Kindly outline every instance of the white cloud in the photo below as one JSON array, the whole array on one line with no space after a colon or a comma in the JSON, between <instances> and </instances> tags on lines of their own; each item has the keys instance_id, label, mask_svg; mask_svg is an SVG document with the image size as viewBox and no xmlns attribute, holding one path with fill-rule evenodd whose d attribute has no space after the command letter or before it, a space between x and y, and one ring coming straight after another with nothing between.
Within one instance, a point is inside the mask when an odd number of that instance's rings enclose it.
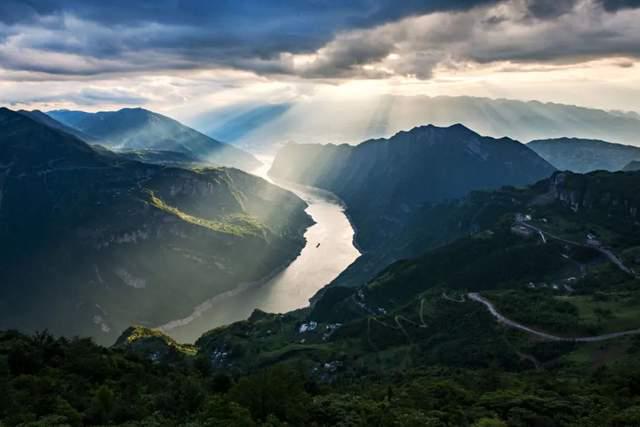
<instances>
[{"instance_id":1,"label":"white cloud","mask_svg":"<svg viewBox=\"0 0 640 427\"><path fill-rule=\"evenodd\" d=\"M297 65L294 58L291 72L306 76L321 76L374 77L370 70L381 70L379 77L395 75L429 79L435 68L450 65L458 67L467 63L489 63L509 60L514 66L531 63L574 64L605 57L619 57L640 58L640 9L608 12L592 0L581 0L569 11L552 19L538 19L531 16L527 2L513 0L493 7L480 7L464 12L445 12L410 18L371 29L339 35L330 43L316 52L313 60Z\"/></svg>"}]
</instances>

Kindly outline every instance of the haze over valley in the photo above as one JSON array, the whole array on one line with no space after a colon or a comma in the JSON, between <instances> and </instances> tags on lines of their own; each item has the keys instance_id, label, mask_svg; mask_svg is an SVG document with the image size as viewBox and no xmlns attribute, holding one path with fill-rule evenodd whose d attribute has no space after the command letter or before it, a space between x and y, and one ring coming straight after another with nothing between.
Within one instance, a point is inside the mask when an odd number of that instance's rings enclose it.
<instances>
[{"instance_id":1,"label":"haze over valley","mask_svg":"<svg viewBox=\"0 0 640 427\"><path fill-rule=\"evenodd\" d=\"M640 116L634 112L625 113L565 104L482 97L448 96L431 97L423 95L383 95L373 96L364 91L363 96L356 98L339 93L332 97L317 95L295 102L281 104L233 105L192 117L186 117L187 121L210 136L258 151L271 151L289 142L312 143L345 143L354 144L372 138L389 137L400 131L427 124L445 127L460 123L484 135L498 138L507 136L523 142L540 139L567 137L598 139L630 145L640 145L637 136L640 131Z\"/></svg>"}]
</instances>

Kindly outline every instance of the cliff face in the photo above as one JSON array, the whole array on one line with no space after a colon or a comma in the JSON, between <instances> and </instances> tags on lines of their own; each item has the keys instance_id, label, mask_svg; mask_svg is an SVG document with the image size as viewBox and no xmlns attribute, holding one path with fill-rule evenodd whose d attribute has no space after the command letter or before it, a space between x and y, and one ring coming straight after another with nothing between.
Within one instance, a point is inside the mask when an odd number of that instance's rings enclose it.
<instances>
[{"instance_id":1,"label":"cliff face","mask_svg":"<svg viewBox=\"0 0 640 427\"><path fill-rule=\"evenodd\" d=\"M640 206L640 195L637 190L640 186L640 173L636 172L624 173L615 173L596 172L586 175L567 173L556 173L550 182L550 190L556 199L576 212L584 212L627 217L633 219L637 219Z\"/></svg>"},{"instance_id":2,"label":"cliff face","mask_svg":"<svg viewBox=\"0 0 640 427\"><path fill-rule=\"evenodd\" d=\"M132 161L112 153L102 154L72 136L5 109L0 111L0 275L3 285L0 289L0 325L4 328L19 327L24 330L49 329L56 333L89 335L103 342L112 342L118 332L131 323L153 326L184 316L202 301L247 281L255 281L295 258L304 245L303 233L312 222L304 211L306 204L294 195L255 177L235 169L212 169L192 170L156 166Z\"/></svg>"}]
</instances>

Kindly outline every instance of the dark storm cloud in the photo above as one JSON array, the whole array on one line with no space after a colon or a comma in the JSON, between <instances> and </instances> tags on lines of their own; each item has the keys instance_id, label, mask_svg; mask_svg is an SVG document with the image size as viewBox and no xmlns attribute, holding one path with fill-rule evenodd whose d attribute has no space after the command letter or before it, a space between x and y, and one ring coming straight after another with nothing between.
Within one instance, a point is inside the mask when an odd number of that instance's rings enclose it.
<instances>
[{"instance_id":1,"label":"dark storm cloud","mask_svg":"<svg viewBox=\"0 0 640 427\"><path fill-rule=\"evenodd\" d=\"M640 8L640 0L602 0L601 4L602 3L606 11L616 11L624 9Z\"/></svg>"},{"instance_id":2,"label":"dark storm cloud","mask_svg":"<svg viewBox=\"0 0 640 427\"><path fill-rule=\"evenodd\" d=\"M575 8L576 0L529 0L527 6L532 16L545 19L559 16L569 12Z\"/></svg>"},{"instance_id":3,"label":"dark storm cloud","mask_svg":"<svg viewBox=\"0 0 640 427\"><path fill-rule=\"evenodd\" d=\"M42 17L54 15L71 14L94 22L112 25L133 25L145 22L200 27L207 24L211 30L231 31L248 34L278 27L286 34L308 34L315 38L328 32L329 36L340 30L369 27L411 16L438 11L465 11L477 6L497 3L501 0L274 0L108 0L3 0L0 4L0 21L7 24L28 23ZM540 16L549 17L566 12L577 0L527 0L533 13ZM640 0L596 0L608 11L640 7Z\"/></svg>"},{"instance_id":4,"label":"dark storm cloud","mask_svg":"<svg viewBox=\"0 0 640 427\"><path fill-rule=\"evenodd\" d=\"M382 77L379 71L364 70L368 63L382 61L401 44L417 45L415 52L404 52L405 63L398 63L395 70L426 78L449 49L447 44L474 43L469 31L479 26L476 20L456 26L442 26L429 32L426 50L420 40L407 40L402 31L376 33L374 37L363 37L359 34L408 17L437 12L467 12L479 7L511 2L504 0L225 0L100 0L0 0L0 68L56 75L88 75L170 69L190 69L220 66L252 71L261 74L294 74L304 77L323 78L359 76ZM505 59L530 60L559 58L567 48L573 54L602 54L636 52L635 40L620 39L620 33L606 29L589 33L588 43L577 41L576 46L560 43L541 46L535 39L527 43L512 43L508 40L481 45L464 55L471 59L482 62ZM553 21L573 12L579 0L523 0L527 19L538 22ZM592 0L602 11L613 12L640 7L640 0ZM315 53L319 48L321 52L312 66L299 68L287 54ZM513 18L497 16L478 16L488 26L498 27Z\"/></svg>"},{"instance_id":5,"label":"dark storm cloud","mask_svg":"<svg viewBox=\"0 0 640 427\"><path fill-rule=\"evenodd\" d=\"M27 48L45 52L63 53L83 56L92 62L79 67L74 63L35 63L17 54L0 56L4 68L67 74L89 74L118 71L127 67L134 71L157 66L155 59L165 56L168 68L186 68L218 64L250 69L259 72L284 72L283 66L272 60L284 52L295 53L312 52L332 40L337 33L360 28L368 28L410 16L437 11L464 10L479 5L493 3L497 0L353 0L349 1L339 0L144 0L1 0L0 5L0 43L17 34L25 36L14 49ZM154 52L151 58L140 58L148 64L133 64L126 56L132 52ZM32 29L47 31L38 33Z\"/></svg>"},{"instance_id":6,"label":"dark storm cloud","mask_svg":"<svg viewBox=\"0 0 640 427\"><path fill-rule=\"evenodd\" d=\"M558 17L571 11L579 1L577 0L528 0L527 3L531 15L537 18L548 19ZM615 12L620 10L638 8L640 7L640 0L596 0L595 3L600 4L607 12Z\"/></svg>"}]
</instances>

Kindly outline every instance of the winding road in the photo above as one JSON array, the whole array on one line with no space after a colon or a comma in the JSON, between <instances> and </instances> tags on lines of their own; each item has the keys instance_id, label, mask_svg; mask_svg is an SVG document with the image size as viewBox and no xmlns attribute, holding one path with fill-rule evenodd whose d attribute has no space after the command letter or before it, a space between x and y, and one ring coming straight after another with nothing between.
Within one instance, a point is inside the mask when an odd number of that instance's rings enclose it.
<instances>
[{"instance_id":1,"label":"winding road","mask_svg":"<svg viewBox=\"0 0 640 427\"><path fill-rule=\"evenodd\" d=\"M533 329L510 319L500 314L492 303L477 293L468 293L467 295L469 299L483 304L498 321L508 327L521 330L530 334L549 340L567 342L598 342L630 335L636 335L640 334L640 328L631 330L613 333L594 336L580 337L562 337L550 334Z\"/></svg>"},{"instance_id":2,"label":"winding road","mask_svg":"<svg viewBox=\"0 0 640 427\"><path fill-rule=\"evenodd\" d=\"M626 266L620 258L614 254L611 250L601 246L595 245L590 245L568 240L544 231L537 227L523 221L517 221L518 224L531 230L537 233L541 236L543 243L547 243L547 238L549 238L564 243L575 246L594 249L602 254L606 257L622 271L636 278L640 278L640 275L630 268Z\"/></svg>"}]
</instances>

